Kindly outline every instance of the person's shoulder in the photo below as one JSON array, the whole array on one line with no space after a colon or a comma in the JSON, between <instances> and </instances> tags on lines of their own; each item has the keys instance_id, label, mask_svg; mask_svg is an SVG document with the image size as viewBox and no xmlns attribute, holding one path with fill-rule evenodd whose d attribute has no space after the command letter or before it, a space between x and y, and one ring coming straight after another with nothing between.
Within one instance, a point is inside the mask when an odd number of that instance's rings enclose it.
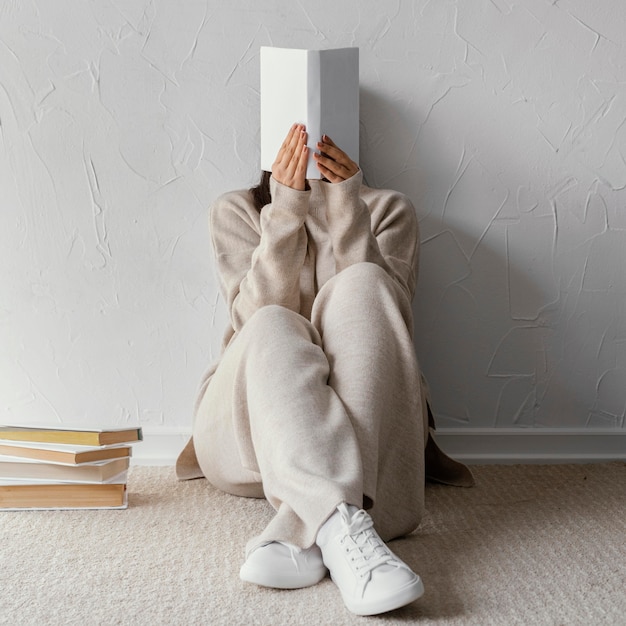
<instances>
[{"instance_id":1,"label":"person's shoulder","mask_svg":"<svg viewBox=\"0 0 626 626\"><path fill-rule=\"evenodd\" d=\"M223 193L217 197L211 206L211 213L218 213L222 214L227 213L246 214L253 215L258 213L255 207L253 197L249 189L240 189Z\"/></svg>"},{"instance_id":2,"label":"person's shoulder","mask_svg":"<svg viewBox=\"0 0 626 626\"><path fill-rule=\"evenodd\" d=\"M254 208L254 205L252 195L249 189L240 189L226 192L219 195L214 202L212 206L224 206L226 207L230 206L246 208L249 207Z\"/></svg>"},{"instance_id":3,"label":"person's shoulder","mask_svg":"<svg viewBox=\"0 0 626 626\"><path fill-rule=\"evenodd\" d=\"M209 211L211 224L214 228L218 228L220 224L224 226L244 222L253 228L258 230L259 213L255 207L253 198L251 192L247 189L241 189L223 193L217 197L211 206Z\"/></svg>"},{"instance_id":4,"label":"person's shoulder","mask_svg":"<svg viewBox=\"0 0 626 626\"><path fill-rule=\"evenodd\" d=\"M388 207L392 206L399 207L403 207L415 211L411 199L404 193L393 189L375 188L362 184L360 192L362 198L369 207Z\"/></svg>"}]
</instances>

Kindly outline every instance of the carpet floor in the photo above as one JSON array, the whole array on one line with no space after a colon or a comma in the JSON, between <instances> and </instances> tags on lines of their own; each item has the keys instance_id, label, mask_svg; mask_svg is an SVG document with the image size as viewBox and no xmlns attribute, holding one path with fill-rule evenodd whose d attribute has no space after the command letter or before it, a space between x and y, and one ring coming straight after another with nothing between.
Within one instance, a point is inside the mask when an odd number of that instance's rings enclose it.
<instances>
[{"instance_id":1,"label":"carpet floor","mask_svg":"<svg viewBox=\"0 0 626 626\"><path fill-rule=\"evenodd\" d=\"M129 476L129 510L102 511L0 512L0 624L12 625L221 625L334 625L362 623L464 625L626 625L626 463L589 465L509 465L473 466L478 486L468 489L431 485L427 486L427 512L419 529L409 537L392 542L391 548L423 577L426 592L420 600L399 610L371 618L356 617L345 610L335 586L328 578L312 588L290 591L266 589L241 583L238 573L247 539L258 533L273 515L266 501L238 498L219 492L204 480L177 482L171 467L133 467Z\"/></svg>"}]
</instances>

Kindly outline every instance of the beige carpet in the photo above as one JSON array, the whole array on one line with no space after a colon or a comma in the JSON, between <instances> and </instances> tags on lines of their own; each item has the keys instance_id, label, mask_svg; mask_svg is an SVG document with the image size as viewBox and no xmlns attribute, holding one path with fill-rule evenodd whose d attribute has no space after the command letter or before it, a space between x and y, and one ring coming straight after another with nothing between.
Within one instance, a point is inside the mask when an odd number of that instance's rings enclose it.
<instances>
[{"instance_id":1,"label":"beige carpet","mask_svg":"<svg viewBox=\"0 0 626 626\"><path fill-rule=\"evenodd\" d=\"M347 613L330 579L312 588L294 591L269 590L243 584L237 576L246 540L261 529L272 515L266 502L231 497L213 489L205 480L177 483L171 468L133 467L129 481L130 507L127 511L50 512L0 513L0 624L19 625L127 624L330 625L379 622L393 624L525 625L626 624L626 464L539 466L476 466L477 488L467 489L429 485L427 495L428 512L420 529L410 537L392 543L393 549L422 575L427 590L421 601L381 617L359 618Z\"/></svg>"}]
</instances>

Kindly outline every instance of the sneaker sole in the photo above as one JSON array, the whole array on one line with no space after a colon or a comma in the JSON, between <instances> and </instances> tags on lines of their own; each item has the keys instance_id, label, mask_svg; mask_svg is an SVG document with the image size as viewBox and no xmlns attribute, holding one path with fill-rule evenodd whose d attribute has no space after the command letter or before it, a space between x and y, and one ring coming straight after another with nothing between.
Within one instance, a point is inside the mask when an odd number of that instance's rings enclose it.
<instances>
[{"instance_id":1,"label":"sneaker sole","mask_svg":"<svg viewBox=\"0 0 626 626\"><path fill-rule=\"evenodd\" d=\"M363 616L376 615L382 613L388 612L406 605L420 598L424 592L424 587L421 578L417 577L417 579L408 585L402 588L392 595L374 602L355 602L342 596L345 605L348 610L357 615Z\"/></svg>"},{"instance_id":2,"label":"sneaker sole","mask_svg":"<svg viewBox=\"0 0 626 626\"><path fill-rule=\"evenodd\" d=\"M244 565L240 568L240 577L242 581L265 587L281 589L296 589L303 588L315 585L321 581L329 571L324 567L309 572L305 575L294 576L293 574L287 575L282 575L279 573L272 573L265 570L261 571Z\"/></svg>"}]
</instances>

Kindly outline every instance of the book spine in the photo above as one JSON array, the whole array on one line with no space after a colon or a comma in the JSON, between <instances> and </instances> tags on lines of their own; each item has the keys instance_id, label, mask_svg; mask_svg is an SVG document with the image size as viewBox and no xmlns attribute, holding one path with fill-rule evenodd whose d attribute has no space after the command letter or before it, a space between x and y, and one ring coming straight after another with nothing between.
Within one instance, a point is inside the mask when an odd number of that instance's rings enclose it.
<instances>
[{"instance_id":1,"label":"book spine","mask_svg":"<svg viewBox=\"0 0 626 626\"><path fill-rule=\"evenodd\" d=\"M322 133L321 124L321 93L320 89L321 69L320 55L319 51L309 50L307 56L307 126L309 154L306 177L308 179L320 179L322 176L316 165L313 155L317 150L317 142L321 140Z\"/></svg>"}]
</instances>

